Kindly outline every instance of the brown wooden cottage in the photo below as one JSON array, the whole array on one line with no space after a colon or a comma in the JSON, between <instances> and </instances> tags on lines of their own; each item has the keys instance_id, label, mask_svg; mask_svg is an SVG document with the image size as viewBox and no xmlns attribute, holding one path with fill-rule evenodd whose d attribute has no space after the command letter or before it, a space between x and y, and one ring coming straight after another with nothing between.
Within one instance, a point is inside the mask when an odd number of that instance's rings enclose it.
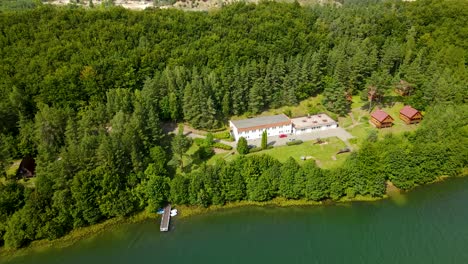
<instances>
[{"instance_id":1,"label":"brown wooden cottage","mask_svg":"<svg viewBox=\"0 0 468 264\"><path fill-rule=\"evenodd\" d=\"M419 123L422 119L422 114L417 110L408 105L406 106L404 106L400 111L399 117L407 124L412 124Z\"/></svg>"},{"instance_id":2,"label":"brown wooden cottage","mask_svg":"<svg viewBox=\"0 0 468 264\"><path fill-rule=\"evenodd\" d=\"M34 158L30 157L27 157L23 158L18 169L16 176L18 179L21 178L30 178L35 176L35 170L36 164Z\"/></svg>"},{"instance_id":3,"label":"brown wooden cottage","mask_svg":"<svg viewBox=\"0 0 468 264\"><path fill-rule=\"evenodd\" d=\"M400 80L400 81L395 87L395 92L401 96L408 96L410 95L412 90L413 90L413 85L404 80Z\"/></svg>"},{"instance_id":4,"label":"brown wooden cottage","mask_svg":"<svg viewBox=\"0 0 468 264\"><path fill-rule=\"evenodd\" d=\"M392 127L394 119L388 114L385 112L381 110L375 110L371 115L371 123L378 128Z\"/></svg>"}]
</instances>

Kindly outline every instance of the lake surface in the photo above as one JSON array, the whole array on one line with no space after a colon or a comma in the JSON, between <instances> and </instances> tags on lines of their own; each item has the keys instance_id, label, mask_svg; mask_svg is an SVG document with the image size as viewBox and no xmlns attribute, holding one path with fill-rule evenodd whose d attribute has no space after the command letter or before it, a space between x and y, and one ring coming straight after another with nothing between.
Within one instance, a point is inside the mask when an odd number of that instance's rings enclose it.
<instances>
[{"instance_id":1,"label":"lake surface","mask_svg":"<svg viewBox=\"0 0 468 264\"><path fill-rule=\"evenodd\" d=\"M253 207L230 209L182 219L173 218L172 230L167 233L159 233L159 223L152 221L125 225L83 241L64 249L51 249L16 258L7 263L61 264L68 263L92 264L113 263L253 263L390 263L468 263L468 178L460 178L419 188L409 193L377 202L359 202L336 205L282 208L266 207Z\"/></svg>"}]
</instances>

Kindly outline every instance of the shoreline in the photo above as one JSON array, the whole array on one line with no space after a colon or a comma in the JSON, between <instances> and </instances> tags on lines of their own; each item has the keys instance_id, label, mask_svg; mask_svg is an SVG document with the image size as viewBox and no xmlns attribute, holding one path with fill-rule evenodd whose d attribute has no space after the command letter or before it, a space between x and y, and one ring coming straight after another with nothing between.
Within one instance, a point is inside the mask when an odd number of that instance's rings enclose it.
<instances>
[{"instance_id":1,"label":"shoreline","mask_svg":"<svg viewBox=\"0 0 468 264\"><path fill-rule=\"evenodd\" d=\"M28 246L17 249L7 249L3 247L0 247L0 257L4 260L9 260L35 252L39 252L53 248L57 249L69 247L82 240L91 238L103 232L107 231L125 224L137 223L145 221L149 219L156 219L160 217L156 214L143 211L126 218L121 217L109 219L101 223L72 230L67 234L60 238L52 240L43 239L31 242Z\"/></svg>"},{"instance_id":2,"label":"shoreline","mask_svg":"<svg viewBox=\"0 0 468 264\"><path fill-rule=\"evenodd\" d=\"M381 197L362 196L358 195L353 198L343 197L338 201L326 200L317 202L304 199L296 200L290 200L279 197L264 202L242 201L227 203L224 205L213 205L206 208L198 206L174 205L173 207L179 209L179 218L182 219L194 216L222 210L252 206L267 207L267 206L278 207L322 206L327 205L340 205L352 202L374 202L390 198L394 195L399 195L410 191L415 188L444 181L449 178L457 178L467 176L467 174L462 173L462 175L455 177L442 176L437 178L432 182L422 185L416 186L410 190L403 191L394 186L391 182L387 182L387 189L386 194ZM103 232L107 231L125 224L130 224L142 222L151 219L155 220L161 217L158 215L145 210L136 214L126 218L112 218L101 223L73 230L65 236L51 241L44 239L31 242L27 247L16 249L7 249L0 246L0 257L5 260L10 260L14 258L26 255L33 252L40 252L52 248L59 249L71 246L85 239L91 238Z\"/></svg>"}]
</instances>

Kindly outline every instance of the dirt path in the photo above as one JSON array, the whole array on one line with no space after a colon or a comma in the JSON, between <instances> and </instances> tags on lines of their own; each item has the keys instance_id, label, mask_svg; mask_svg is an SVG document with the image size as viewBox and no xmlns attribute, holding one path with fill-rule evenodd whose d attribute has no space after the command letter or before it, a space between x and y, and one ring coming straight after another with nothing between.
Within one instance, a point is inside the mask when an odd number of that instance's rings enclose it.
<instances>
[{"instance_id":1,"label":"dirt path","mask_svg":"<svg viewBox=\"0 0 468 264\"><path fill-rule=\"evenodd\" d=\"M386 193L390 195L394 193L400 193L400 189L395 186L391 181L387 181L386 184Z\"/></svg>"}]
</instances>

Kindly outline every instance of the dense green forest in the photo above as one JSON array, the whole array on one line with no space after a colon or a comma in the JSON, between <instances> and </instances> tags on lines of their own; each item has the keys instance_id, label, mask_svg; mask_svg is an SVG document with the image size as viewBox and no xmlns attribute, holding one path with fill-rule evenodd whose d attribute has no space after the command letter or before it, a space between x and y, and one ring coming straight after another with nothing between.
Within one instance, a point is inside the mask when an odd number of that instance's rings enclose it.
<instances>
[{"instance_id":1,"label":"dense green forest","mask_svg":"<svg viewBox=\"0 0 468 264\"><path fill-rule=\"evenodd\" d=\"M364 195L379 197L385 193L385 181L390 180L398 187L405 189L432 181L440 175L457 176L466 168L468 156L467 100L468 96L468 3L463 0L419 0L415 2L383 1L345 1L341 7L325 6L302 7L297 4L262 3L257 5L240 3L209 12L184 12L176 10L147 10L138 12L117 8L102 9L62 8L40 5L30 10L0 12L0 174L6 179L0 184L0 245L16 248L26 245L32 240L58 238L75 228L94 224L116 216L127 216L144 209L153 210L165 202L205 206L243 200L264 201L274 198L321 200ZM323 106L339 115L346 115L350 106L347 95L361 95L371 89L381 95L387 95L401 78L411 84L411 93L403 100L428 113L416 132L379 140L373 135L338 169L324 170L309 162L300 165L292 159L283 164L267 156L242 156L232 162L181 170L183 157L192 142L182 134L164 135L161 124L171 121L184 121L197 128L211 129L222 127L231 115L255 114L269 108L295 104L308 97L323 93ZM37 177L33 188L4 177L11 160L32 155L37 161Z\"/></svg>"}]
</instances>

